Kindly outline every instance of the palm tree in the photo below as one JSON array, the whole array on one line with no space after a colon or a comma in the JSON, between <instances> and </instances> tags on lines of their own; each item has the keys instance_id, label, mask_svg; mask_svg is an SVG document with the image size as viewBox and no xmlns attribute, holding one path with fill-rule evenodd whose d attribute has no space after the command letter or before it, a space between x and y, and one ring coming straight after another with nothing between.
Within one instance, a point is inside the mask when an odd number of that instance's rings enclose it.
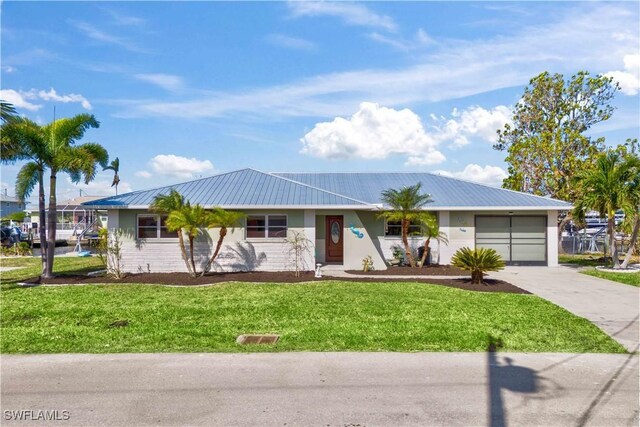
<instances>
[{"instance_id":1,"label":"palm tree","mask_svg":"<svg viewBox=\"0 0 640 427\"><path fill-rule=\"evenodd\" d=\"M617 152L609 150L597 158L593 169L577 175L574 180L583 195L574 208L574 212L577 216L583 210L589 209L598 211L600 215L607 218L607 232L609 236L609 248L612 259L613 269L621 268L618 256L618 251L615 242L615 214L617 210L622 209L626 212L637 212L639 199L637 183L638 175L637 158L626 158Z\"/></svg>"},{"instance_id":2,"label":"palm tree","mask_svg":"<svg viewBox=\"0 0 640 427\"><path fill-rule=\"evenodd\" d=\"M7 123L15 120L18 116L14 106L10 103L0 99L0 119L3 123Z\"/></svg>"},{"instance_id":3,"label":"palm tree","mask_svg":"<svg viewBox=\"0 0 640 427\"><path fill-rule=\"evenodd\" d=\"M99 123L92 114L80 114L73 117L55 120L42 128L47 141L46 148L46 164L50 173L49 210L48 214L47 245L48 254L44 277L52 277L55 245L57 218L57 205L56 190L58 173L67 173L73 183L78 183L82 180L86 185L95 178L97 165L104 167L108 164L108 154L105 148L96 143L87 143L76 145L89 128L99 128Z\"/></svg>"},{"instance_id":4,"label":"palm tree","mask_svg":"<svg viewBox=\"0 0 640 427\"><path fill-rule=\"evenodd\" d=\"M12 164L18 161L27 161L20 170L16 178L15 194L18 199L24 200L29 197L37 183L38 187L38 206L40 222L39 231L42 263L42 275L46 273L47 257L46 232L44 225L46 212L44 185L44 173L47 167L48 155L47 140L41 127L36 123L28 119L19 117L4 122L1 129L2 134L0 152L0 161L4 164Z\"/></svg>"},{"instance_id":5,"label":"palm tree","mask_svg":"<svg viewBox=\"0 0 640 427\"><path fill-rule=\"evenodd\" d=\"M213 254L202 273L203 275L209 272L222 247L223 241L228 232L228 228L234 229L237 226L239 226L241 221L246 215L240 212L228 211L221 208L216 208L208 215L208 222L207 226L210 228L220 228L219 232L219 236L216 247Z\"/></svg>"},{"instance_id":6,"label":"palm tree","mask_svg":"<svg viewBox=\"0 0 640 427\"><path fill-rule=\"evenodd\" d=\"M448 244L448 239L445 233L441 232L436 217L431 213L424 213L420 218L422 236L426 238L424 246L424 250L420 262L420 268L424 267L429 251L430 253L430 243L431 239L435 239L439 244L442 243Z\"/></svg>"},{"instance_id":7,"label":"palm tree","mask_svg":"<svg viewBox=\"0 0 640 427\"><path fill-rule=\"evenodd\" d=\"M207 224L208 219L208 215L202 206L198 205L191 206L187 201L182 208L170 212L166 221L168 231L176 231L180 234L186 234L189 241L189 250L191 270L190 273L192 277L196 277L198 273L195 263L194 254L195 239L202 231Z\"/></svg>"},{"instance_id":8,"label":"palm tree","mask_svg":"<svg viewBox=\"0 0 640 427\"><path fill-rule=\"evenodd\" d=\"M421 194L421 182L413 186L405 187L399 190L393 189L388 189L382 192L381 200L392 209L379 215L389 221L395 221L400 222L401 226L402 241L404 246L406 258L409 260L411 267L416 267L416 262L413 256L408 242L409 226L412 222L418 222L424 213L422 209L426 204L432 202L430 194Z\"/></svg>"},{"instance_id":9,"label":"palm tree","mask_svg":"<svg viewBox=\"0 0 640 427\"><path fill-rule=\"evenodd\" d=\"M114 187L115 185L116 197L118 194L118 185L120 181L119 174L119 159L117 156L109 165L103 168L103 170L111 170L114 172L114 176L113 181L111 186Z\"/></svg>"},{"instance_id":10,"label":"palm tree","mask_svg":"<svg viewBox=\"0 0 640 427\"><path fill-rule=\"evenodd\" d=\"M184 198L179 192L174 189L171 189L168 195L160 194L155 197L150 206L150 211L163 215L168 215L172 212L182 210L186 205ZM182 258L186 265L190 275L194 275L194 271L188 259L182 230L177 230L177 231Z\"/></svg>"}]
</instances>

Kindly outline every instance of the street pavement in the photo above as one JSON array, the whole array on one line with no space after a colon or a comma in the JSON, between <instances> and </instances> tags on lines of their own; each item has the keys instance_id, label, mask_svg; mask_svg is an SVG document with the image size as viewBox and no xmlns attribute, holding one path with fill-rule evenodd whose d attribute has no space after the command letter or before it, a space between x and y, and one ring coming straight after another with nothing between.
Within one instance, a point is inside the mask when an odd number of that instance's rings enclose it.
<instances>
[{"instance_id":1,"label":"street pavement","mask_svg":"<svg viewBox=\"0 0 640 427\"><path fill-rule=\"evenodd\" d=\"M2 425L113 426L136 425L196 426L479 426L638 426L638 355L530 353L302 353L209 354L27 355L2 355L1 360L1 391ZM44 414L39 410L66 420L44 422L32 420ZM15 420L19 416L32 418L26 421Z\"/></svg>"}]
</instances>

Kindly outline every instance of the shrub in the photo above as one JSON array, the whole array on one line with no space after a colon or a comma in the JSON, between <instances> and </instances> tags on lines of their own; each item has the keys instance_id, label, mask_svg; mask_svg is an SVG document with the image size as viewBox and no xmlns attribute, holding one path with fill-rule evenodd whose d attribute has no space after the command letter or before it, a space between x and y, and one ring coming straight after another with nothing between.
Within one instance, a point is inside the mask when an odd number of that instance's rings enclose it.
<instances>
[{"instance_id":1,"label":"shrub","mask_svg":"<svg viewBox=\"0 0 640 427\"><path fill-rule=\"evenodd\" d=\"M363 271L366 272L373 270L374 270L374 267L372 258L369 254L369 256L365 257L362 262L363 267Z\"/></svg>"},{"instance_id":2,"label":"shrub","mask_svg":"<svg viewBox=\"0 0 640 427\"><path fill-rule=\"evenodd\" d=\"M473 285L483 283L484 273L491 271L498 271L504 268L505 264L501 257L494 249L482 248L471 249L467 247L463 247L456 252L452 258L451 264L462 269L470 271Z\"/></svg>"}]
</instances>

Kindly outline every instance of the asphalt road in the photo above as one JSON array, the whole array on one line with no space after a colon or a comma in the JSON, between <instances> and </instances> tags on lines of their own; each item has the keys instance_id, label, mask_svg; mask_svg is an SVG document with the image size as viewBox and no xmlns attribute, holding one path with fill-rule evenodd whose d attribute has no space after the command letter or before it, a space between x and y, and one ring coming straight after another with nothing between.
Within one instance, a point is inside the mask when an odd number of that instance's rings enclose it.
<instances>
[{"instance_id":1,"label":"asphalt road","mask_svg":"<svg viewBox=\"0 0 640 427\"><path fill-rule=\"evenodd\" d=\"M1 357L1 390L2 426L47 424L33 419L46 415L69 419L48 422L56 426L85 425L97 426L108 425L341 426L464 425L625 426L638 426L638 355L576 354L466 353L274 353L268 354L129 354L107 355L5 355ZM25 421L15 420L19 416L31 418Z\"/></svg>"}]
</instances>

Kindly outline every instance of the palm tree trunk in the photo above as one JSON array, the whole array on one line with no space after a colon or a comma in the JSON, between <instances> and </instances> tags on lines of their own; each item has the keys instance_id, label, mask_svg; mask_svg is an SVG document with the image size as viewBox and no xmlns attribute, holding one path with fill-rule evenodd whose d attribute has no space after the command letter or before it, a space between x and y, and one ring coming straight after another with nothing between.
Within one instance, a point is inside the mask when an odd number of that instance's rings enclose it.
<instances>
[{"instance_id":1,"label":"palm tree trunk","mask_svg":"<svg viewBox=\"0 0 640 427\"><path fill-rule=\"evenodd\" d=\"M189 263L186 251L182 229L179 229L178 232L179 243L182 257L187 267L188 272L191 276L192 275L194 274L190 263Z\"/></svg>"},{"instance_id":2,"label":"palm tree trunk","mask_svg":"<svg viewBox=\"0 0 640 427\"><path fill-rule=\"evenodd\" d=\"M39 230L41 254L42 266L41 275L45 275L46 271L47 261L47 250L46 231L45 227L46 219L46 207L44 187L44 183L43 179L44 171L41 169L39 172L38 180L39 190L38 205L39 203Z\"/></svg>"},{"instance_id":3,"label":"palm tree trunk","mask_svg":"<svg viewBox=\"0 0 640 427\"><path fill-rule=\"evenodd\" d=\"M423 268L424 265L428 255L429 250L430 240L431 237L428 237L425 242L424 246L424 250L423 254L421 258L420 264L420 268Z\"/></svg>"},{"instance_id":4,"label":"palm tree trunk","mask_svg":"<svg viewBox=\"0 0 640 427\"><path fill-rule=\"evenodd\" d=\"M610 252L612 259L612 267L615 269L619 269L620 267L617 248L615 244L615 212L609 214L608 222L608 226L607 226L609 234L610 244Z\"/></svg>"},{"instance_id":5,"label":"palm tree trunk","mask_svg":"<svg viewBox=\"0 0 640 427\"><path fill-rule=\"evenodd\" d=\"M212 256L207 263L205 268L201 274L201 276L203 276L210 271L212 265L219 253L225 237L227 233L227 228L225 227L221 227L219 234L219 238L214 252Z\"/></svg>"},{"instance_id":6,"label":"palm tree trunk","mask_svg":"<svg viewBox=\"0 0 640 427\"><path fill-rule=\"evenodd\" d=\"M558 241L558 253L560 254L564 254L565 252L562 243L562 234L564 229L566 225L572 218L571 214L569 213L568 212L564 219L562 219L558 226L557 232L558 236L557 243Z\"/></svg>"},{"instance_id":7,"label":"palm tree trunk","mask_svg":"<svg viewBox=\"0 0 640 427\"><path fill-rule=\"evenodd\" d=\"M640 212L636 216L629 247L626 254L621 266L622 270L627 268L632 256L636 242L637 242L639 231L640 233Z\"/></svg>"},{"instance_id":8,"label":"palm tree trunk","mask_svg":"<svg viewBox=\"0 0 640 427\"><path fill-rule=\"evenodd\" d=\"M408 241L408 236L409 220L403 219L401 223L402 229L402 238L403 244L405 248L405 253L411 267L414 268L416 267L416 263L411 252L410 247Z\"/></svg>"},{"instance_id":9,"label":"palm tree trunk","mask_svg":"<svg viewBox=\"0 0 640 427\"><path fill-rule=\"evenodd\" d=\"M46 266L44 274L45 279L53 277L53 269L55 253L56 232L57 220L56 180L56 171L51 169L50 182L49 205L47 231L47 255Z\"/></svg>"},{"instance_id":10,"label":"palm tree trunk","mask_svg":"<svg viewBox=\"0 0 640 427\"><path fill-rule=\"evenodd\" d=\"M194 237L190 235L189 234L189 239L190 249L189 247L190 255L190 259L192 270L192 276L195 277L197 276L197 272L195 264L194 255Z\"/></svg>"}]
</instances>

